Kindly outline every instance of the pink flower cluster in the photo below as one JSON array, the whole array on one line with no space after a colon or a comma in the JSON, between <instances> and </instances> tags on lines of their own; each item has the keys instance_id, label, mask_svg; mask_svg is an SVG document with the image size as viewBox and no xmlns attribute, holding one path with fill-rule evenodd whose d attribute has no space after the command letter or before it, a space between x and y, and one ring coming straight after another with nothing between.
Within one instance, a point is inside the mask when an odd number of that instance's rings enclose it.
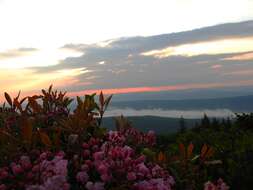
<instances>
[{"instance_id":1,"label":"pink flower cluster","mask_svg":"<svg viewBox=\"0 0 253 190\"><path fill-rule=\"evenodd\" d=\"M87 142L83 143L80 152L65 156L65 153L62 151L55 153L48 151L41 152L37 150L29 153L29 156L25 155L21 156L14 162L5 167L0 168L0 190L16 189L39 190L69 190L71 185L67 180L71 179L71 183L74 183L82 189L93 190L103 190L116 187L122 185L128 189L137 190L170 190L175 183L173 177L165 170L158 165L147 160L145 156L138 153L137 149L141 146L148 145L150 146L155 144L155 136L153 132L145 134L131 128L125 130L111 131L103 138L97 138L91 137ZM70 175L68 170L71 166L71 173ZM66 158L64 157L69 157L69 162Z\"/></svg>"},{"instance_id":2,"label":"pink flower cluster","mask_svg":"<svg viewBox=\"0 0 253 190\"><path fill-rule=\"evenodd\" d=\"M154 144L154 134L150 132L146 135L139 133L130 133L136 131L132 130L128 130L129 133L123 133L120 131L110 131L105 142L98 139L91 138L88 142L83 144L82 165L76 176L76 180L80 183L86 186L88 190L101 190L115 183L122 184L128 183L130 189L143 190L141 189L169 190L174 185L174 181L173 177L169 175L169 173L158 165L146 161L145 156L136 154L135 150L126 144L127 140L130 136L135 138L135 140L139 139L141 143L147 143ZM94 182L99 184L94 184L90 177L95 170L101 180Z\"/></svg>"},{"instance_id":3,"label":"pink flower cluster","mask_svg":"<svg viewBox=\"0 0 253 190\"><path fill-rule=\"evenodd\" d=\"M154 131L149 131L148 133L144 133L132 127L128 127L130 128L122 128L117 131L109 131L108 133L108 137L109 141L113 142L117 144L128 143L135 145L153 146L156 142L156 137Z\"/></svg>"},{"instance_id":4,"label":"pink flower cluster","mask_svg":"<svg viewBox=\"0 0 253 190\"><path fill-rule=\"evenodd\" d=\"M18 189L39 190L50 190L59 189L68 190L70 185L67 182L67 167L68 161L63 158L65 153L61 152L57 153L53 158L52 152L44 152L39 155L37 151L36 159L32 163L29 156L21 156L17 162L13 162L7 167L0 168L0 190L14 189Z\"/></svg>"},{"instance_id":5,"label":"pink flower cluster","mask_svg":"<svg viewBox=\"0 0 253 190\"><path fill-rule=\"evenodd\" d=\"M204 190L227 190L229 189L229 185L228 187L227 185L221 178L219 179L214 183L213 183L209 181L204 184Z\"/></svg>"},{"instance_id":6,"label":"pink flower cluster","mask_svg":"<svg viewBox=\"0 0 253 190\"><path fill-rule=\"evenodd\" d=\"M172 180L174 179L169 179L166 181L161 178L159 178L155 179L145 180L134 184L133 189L136 190L170 190L171 180Z\"/></svg>"}]
</instances>

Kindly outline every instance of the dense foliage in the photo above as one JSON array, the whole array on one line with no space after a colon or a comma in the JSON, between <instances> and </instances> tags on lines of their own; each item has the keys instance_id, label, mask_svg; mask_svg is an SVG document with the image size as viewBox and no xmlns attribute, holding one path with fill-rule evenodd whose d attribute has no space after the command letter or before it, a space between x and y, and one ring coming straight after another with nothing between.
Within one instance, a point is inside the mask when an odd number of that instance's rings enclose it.
<instances>
[{"instance_id":1,"label":"dense foliage","mask_svg":"<svg viewBox=\"0 0 253 190\"><path fill-rule=\"evenodd\" d=\"M134 128L123 116L116 118L116 124L117 128L113 131L107 131L103 124L103 116L112 97L105 97L102 92L98 97L94 94L76 98L77 106L72 113L68 107L73 100L66 96L66 93L55 91L51 87L47 90L42 90L41 94L20 99L20 94L13 99L5 92L6 103L0 109L0 190L14 189L45 190L64 189L62 190L74 189L101 190L105 189L116 190L132 189L137 190L203 189L218 190L236 189L250 189L252 182L253 165L251 161L253 148L252 121L252 115L238 115L235 123L228 120L221 121L215 120L211 121L205 116L202 123L191 129L183 128L176 134L158 137L151 131L144 133ZM181 118L181 125L184 125Z\"/></svg>"},{"instance_id":2,"label":"dense foliage","mask_svg":"<svg viewBox=\"0 0 253 190\"><path fill-rule=\"evenodd\" d=\"M186 185L192 184L197 189L201 187L201 183L207 180L213 180L221 177L230 187L230 189L251 189L253 182L253 128L253 114L235 114L236 118L218 119L215 118L211 119L204 115L203 119L195 127L186 129L183 124L178 132L178 133L158 137L158 144L161 150L169 157L176 154L182 150L193 152L192 151L194 145L193 155L185 162L185 166L180 168L177 167L184 162L174 166L171 164L168 165L173 168L176 174L177 178L176 177L177 184L185 188ZM201 159L203 155L207 156L211 155L212 159L208 161ZM182 147L178 149L178 144ZM200 158L199 160L195 158Z\"/></svg>"}]
</instances>

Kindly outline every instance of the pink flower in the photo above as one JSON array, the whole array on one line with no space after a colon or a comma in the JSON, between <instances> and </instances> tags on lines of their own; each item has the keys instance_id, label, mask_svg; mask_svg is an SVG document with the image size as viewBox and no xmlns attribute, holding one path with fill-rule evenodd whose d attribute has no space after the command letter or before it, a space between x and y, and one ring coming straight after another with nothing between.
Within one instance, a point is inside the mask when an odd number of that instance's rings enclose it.
<instances>
[{"instance_id":1,"label":"pink flower","mask_svg":"<svg viewBox=\"0 0 253 190\"><path fill-rule=\"evenodd\" d=\"M100 174L102 175L107 173L108 171L108 167L104 164L103 163L99 165L97 169Z\"/></svg>"},{"instance_id":2,"label":"pink flower","mask_svg":"<svg viewBox=\"0 0 253 190\"><path fill-rule=\"evenodd\" d=\"M64 151L60 151L55 155L58 156L62 158L64 158L65 154Z\"/></svg>"},{"instance_id":3,"label":"pink flower","mask_svg":"<svg viewBox=\"0 0 253 190\"><path fill-rule=\"evenodd\" d=\"M90 145L88 146L93 146L98 144L98 140L92 137L92 139L91 137L88 144Z\"/></svg>"},{"instance_id":4,"label":"pink flower","mask_svg":"<svg viewBox=\"0 0 253 190\"><path fill-rule=\"evenodd\" d=\"M229 189L229 185L228 187L225 182L221 179L221 178L217 180L216 185L213 183L209 181L204 184L204 190L227 190Z\"/></svg>"},{"instance_id":5,"label":"pink flower","mask_svg":"<svg viewBox=\"0 0 253 190\"><path fill-rule=\"evenodd\" d=\"M228 187L225 182L220 178L217 180L217 186L219 190L228 190L229 189L229 185Z\"/></svg>"},{"instance_id":6,"label":"pink flower","mask_svg":"<svg viewBox=\"0 0 253 190\"><path fill-rule=\"evenodd\" d=\"M40 166L38 165L34 165L32 168L32 172L34 172L35 173L40 171Z\"/></svg>"},{"instance_id":7,"label":"pink flower","mask_svg":"<svg viewBox=\"0 0 253 190\"><path fill-rule=\"evenodd\" d=\"M125 138L120 132L116 131L109 131L108 134L108 140L113 143L120 144L124 143L125 142Z\"/></svg>"},{"instance_id":8,"label":"pink flower","mask_svg":"<svg viewBox=\"0 0 253 190\"><path fill-rule=\"evenodd\" d=\"M56 175L62 175L66 176L67 174L67 170L68 160L61 160L57 162L56 161L54 171Z\"/></svg>"},{"instance_id":9,"label":"pink flower","mask_svg":"<svg viewBox=\"0 0 253 190\"><path fill-rule=\"evenodd\" d=\"M29 179L31 179L35 176L34 175L32 172L28 172L26 176L28 180Z\"/></svg>"},{"instance_id":10,"label":"pink flower","mask_svg":"<svg viewBox=\"0 0 253 190\"><path fill-rule=\"evenodd\" d=\"M87 182L86 186L85 187L89 190L105 190L104 185L104 183L100 182L94 182L96 183L91 182Z\"/></svg>"},{"instance_id":11,"label":"pink flower","mask_svg":"<svg viewBox=\"0 0 253 190\"><path fill-rule=\"evenodd\" d=\"M170 184L169 186L162 178L157 178L159 179L153 179L141 181L137 183L134 184L134 189L137 190L171 190Z\"/></svg>"},{"instance_id":12,"label":"pink flower","mask_svg":"<svg viewBox=\"0 0 253 190\"><path fill-rule=\"evenodd\" d=\"M77 181L83 184L84 184L88 181L89 177L87 173L83 171L82 172L78 172L76 176Z\"/></svg>"},{"instance_id":13,"label":"pink flower","mask_svg":"<svg viewBox=\"0 0 253 190\"><path fill-rule=\"evenodd\" d=\"M173 186L175 183L175 179L171 176L170 175L167 179L168 183Z\"/></svg>"},{"instance_id":14,"label":"pink flower","mask_svg":"<svg viewBox=\"0 0 253 190\"><path fill-rule=\"evenodd\" d=\"M69 190L70 187L68 183L67 182L65 177L60 175L57 175L47 179L44 183L45 184L39 185L32 185L27 187L26 189L29 190Z\"/></svg>"},{"instance_id":15,"label":"pink flower","mask_svg":"<svg viewBox=\"0 0 253 190\"><path fill-rule=\"evenodd\" d=\"M91 160L85 160L85 164L89 166L90 167L92 167L93 163Z\"/></svg>"},{"instance_id":16,"label":"pink flower","mask_svg":"<svg viewBox=\"0 0 253 190\"><path fill-rule=\"evenodd\" d=\"M101 150L100 152L95 152L93 155L93 157L95 161L100 160L102 160L104 156L104 154Z\"/></svg>"},{"instance_id":17,"label":"pink flower","mask_svg":"<svg viewBox=\"0 0 253 190\"><path fill-rule=\"evenodd\" d=\"M142 155L138 157L135 161L137 164L140 163L144 162L146 158L144 155Z\"/></svg>"},{"instance_id":18,"label":"pink flower","mask_svg":"<svg viewBox=\"0 0 253 190\"><path fill-rule=\"evenodd\" d=\"M147 134L147 140L148 142L147 143L151 145L154 145L156 141L156 139L155 132L153 131L149 131Z\"/></svg>"},{"instance_id":19,"label":"pink flower","mask_svg":"<svg viewBox=\"0 0 253 190\"><path fill-rule=\"evenodd\" d=\"M133 172L129 172L127 175L127 179L130 181L136 180L136 174Z\"/></svg>"},{"instance_id":20,"label":"pink flower","mask_svg":"<svg viewBox=\"0 0 253 190\"><path fill-rule=\"evenodd\" d=\"M82 146L84 149L88 149L89 148L89 144L87 143L83 143Z\"/></svg>"},{"instance_id":21,"label":"pink flower","mask_svg":"<svg viewBox=\"0 0 253 190\"><path fill-rule=\"evenodd\" d=\"M206 182L204 186L204 190L216 190L216 186L211 182L209 181L207 182Z\"/></svg>"},{"instance_id":22,"label":"pink flower","mask_svg":"<svg viewBox=\"0 0 253 190\"><path fill-rule=\"evenodd\" d=\"M100 176L103 182L107 182L111 181L112 177L112 176L107 174L106 172L105 174L103 174Z\"/></svg>"},{"instance_id":23,"label":"pink flower","mask_svg":"<svg viewBox=\"0 0 253 190\"><path fill-rule=\"evenodd\" d=\"M40 154L40 160L45 160L47 157L47 153L46 152L42 152L44 153Z\"/></svg>"},{"instance_id":24,"label":"pink flower","mask_svg":"<svg viewBox=\"0 0 253 190\"><path fill-rule=\"evenodd\" d=\"M99 149L98 145L94 145L92 148L92 152L93 150L94 152L99 150Z\"/></svg>"},{"instance_id":25,"label":"pink flower","mask_svg":"<svg viewBox=\"0 0 253 190\"><path fill-rule=\"evenodd\" d=\"M8 172L4 169L0 169L0 180L4 179L8 177Z\"/></svg>"},{"instance_id":26,"label":"pink flower","mask_svg":"<svg viewBox=\"0 0 253 190\"><path fill-rule=\"evenodd\" d=\"M123 158L126 158L132 156L134 152L132 148L128 146L124 146L123 151L122 149Z\"/></svg>"},{"instance_id":27,"label":"pink flower","mask_svg":"<svg viewBox=\"0 0 253 190\"><path fill-rule=\"evenodd\" d=\"M32 166L30 159L28 156L21 156L20 161L20 163L23 169L24 168L26 170L31 168Z\"/></svg>"},{"instance_id":28,"label":"pink flower","mask_svg":"<svg viewBox=\"0 0 253 190\"><path fill-rule=\"evenodd\" d=\"M0 186L0 190L6 190L7 189L6 185L2 184Z\"/></svg>"},{"instance_id":29,"label":"pink flower","mask_svg":"<svg viewBox=\"0 0 253 190\"><path fill-rule=\"evenodd\" d=\"M83 156L84 158L88 158L90 155L90 150L85 149L83 152Z\"/></svg>"},{"instance_id":30,"label":"pink flower","mask_svg":"<svg viewBox=\"0 0 253 190\"><path fill-rule=\"evenodd\" d=\"M81 167L81 170L84 171L88 171L89 170L89 166L87 164L83 164Z\"/></svg>"},{"instance_id":31,"label":"pink flower","mask_svg":"<svg viewBox=\"0 0 253 190\"><path fill-rule=\"evenodd\" d=\"M0 190L6 190L7 189L6 185L2 184L1 186L0 184Z\"/></svg>"},{"instance_id":32,"label":"pink flower","mask_svg":"<svg viewBox=\"0 0 253 190\"><path fill-rule=\"evenodd\" d=\"M137 173L142 175L140 176L144 176L148 175L149 171L149 170L144 163L141 163L137 165L137 168L139 173Z\"/></svg>"},{"instance_id":33,"label":"pink flower","mask_svg":"<svg viewBox=\"0 0 253 190\"><path fill-rule=\"evenodd\" d=\"M14 175L17 175L23 172L23 171L22 167L18 164L19 165L14 164L13 163L11 167L12 169L12 173L13 171Z\"/></svg>"}]
</instances>

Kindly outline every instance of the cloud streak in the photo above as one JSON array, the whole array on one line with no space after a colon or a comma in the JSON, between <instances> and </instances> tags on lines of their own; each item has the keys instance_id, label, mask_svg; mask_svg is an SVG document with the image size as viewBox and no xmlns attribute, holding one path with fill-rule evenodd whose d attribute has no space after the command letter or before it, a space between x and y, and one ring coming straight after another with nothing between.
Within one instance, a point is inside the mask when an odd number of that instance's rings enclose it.
<instances>
[{"instance_id":1,"label":"cloud streak","mask_svg":"<svg viewBox=\"0 0 253 190\"><path fill-rule=\"evenodd\" d=\"M105 94L122 94L131 93L150 92L169 91L183 90L192 89L205 89L212 88L229 87L248 86L253 85L253 80L246 80L244 81L239 81L236 83L209 83L189 84L185 84L170 86L163 86L151 87L147 86L143 87L123 88L105 89L96 89L73 92L68 93L68 95L73 96L81 96L85 94L91 94L95 93L99 94L101 90ZM252 73L252 71L249 72Z\"/></svg>"},{"instance_id":2,"label":"cloud streak","mask_svg":"<svg viewBox=\"0 0 253 190\"><path fill-rule=\"evenodd\" d=\"M21 47L23 48L14 49L10 49L0 52L0 59L7 59L19 57L23 56L28 55L36 51L37 51L39 50L35 48L31 48Z\"/></svg>"},{"instance_id":3,"label":"cloud streak","mask_svg":"<svg viewBox=\"0 0 253 190\"><path fill-rule=\"evenodd\" d=\"M141 55L148 56L153 56L160 59L163 58L180 55L185 56L195 56L205 54L209 55L213 55L229 53L237 53L246 52L252 50L253 40L253 36L246 38L223 39L211 41L207 41L196 43L180 45L181 46L170 46L166 48L157 50L153 50L146 52L141 53Z\"/></svg>"}]
</instances>

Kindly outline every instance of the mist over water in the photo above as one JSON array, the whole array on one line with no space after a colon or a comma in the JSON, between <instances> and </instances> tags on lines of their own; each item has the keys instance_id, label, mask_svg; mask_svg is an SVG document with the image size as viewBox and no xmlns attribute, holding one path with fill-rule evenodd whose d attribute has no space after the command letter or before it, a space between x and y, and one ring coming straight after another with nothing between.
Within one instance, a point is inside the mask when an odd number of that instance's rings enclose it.
<instances>
[{"instance_id":1,"label":"mist over water","mask_svg":"<svg viewBox=\"0 0 253 190\"><path fill-rule=\"evenodd\" d=\"M228 109L216 109L210 110L212 109L194 110L179 110L157 109L142 109L138 110L131 108L123 108L125 109L117 108L111 108L106 111L104 116L107 117L113 117L122 115L125 116L155 116L162 117L175 118L179 118L182 116L185 118L191 119L198 118L202 118L204 114L207 114L209 118L210 117L222 118L227 117L231 117L235 116L234 112Z\"/></svg>"}]
</instances>

